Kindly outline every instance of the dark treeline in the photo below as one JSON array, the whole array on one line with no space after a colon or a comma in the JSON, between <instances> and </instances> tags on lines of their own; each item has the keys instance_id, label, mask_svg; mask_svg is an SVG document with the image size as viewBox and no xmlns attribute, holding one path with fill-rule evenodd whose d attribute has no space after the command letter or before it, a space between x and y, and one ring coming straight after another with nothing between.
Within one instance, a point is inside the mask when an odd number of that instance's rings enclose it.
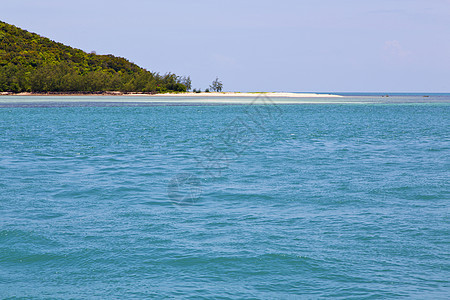
<instances>
[{"instance_id":1,"label":"dark treeline","mask_svg":"<svg viewBox=\"0 0 450 300\"><path fill-rule=\"evenodd\" d=\"M112 91L157 93L177 91L186 91L186 78L182 78L171 73L163 75L150 72L123 58L110 55L98 55L70 47L0 21L0 92L91 92Z\"/></svg>"}]
</instances>

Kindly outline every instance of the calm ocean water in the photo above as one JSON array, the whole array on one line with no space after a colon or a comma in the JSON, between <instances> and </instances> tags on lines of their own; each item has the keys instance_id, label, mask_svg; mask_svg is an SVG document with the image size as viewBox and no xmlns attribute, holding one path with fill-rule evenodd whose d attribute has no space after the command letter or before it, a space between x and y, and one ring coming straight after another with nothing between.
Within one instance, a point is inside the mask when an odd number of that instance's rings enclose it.
<instances>
[{"instance_id":1,"label":"calm ocean water","mask_svg":"<svg viewBox=\"0 0 450 300\"><path fill-rule=\"evenodd\" d=\"M28 104L21 98L0 98L0 298L31 298L115 299L152 298L287 299L332 297L344 299L413 298L449 299L450 291L449 201L450 197L450 96L427 97L407 95L389 98L392 103L370 96L347 98L352 104L322 104L278 105L270 101L228 106L113 103L102 98L84 98L73 105L60 98L39 98L39 104Z\"/></svg>"}]
</instances>

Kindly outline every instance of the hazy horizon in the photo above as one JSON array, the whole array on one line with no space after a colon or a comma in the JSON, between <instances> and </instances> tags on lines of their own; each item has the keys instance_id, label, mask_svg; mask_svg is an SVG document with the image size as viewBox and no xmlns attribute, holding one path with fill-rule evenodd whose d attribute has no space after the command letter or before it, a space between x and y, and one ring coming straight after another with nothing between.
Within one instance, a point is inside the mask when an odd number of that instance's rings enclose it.
<instances>
[{"instance_id":1,"label":"hazy horizon","mask_svg":"<svg viewBox=\"0 0 450 300\"><path fill-rule=\"evenodd\" d=\"M282 1L275 4L270 1L230 1L222 3L201 0L188 3L177 0L155 3L147 1L132 0L125 2L115 0L90 2L85 0L63 2L52 0L43 0L38 3L30 0L2 1L1 20L27 30L88 52L95 51L99 54L111 54L124 57L151 71L163 73L172 72L178 75L191 75L194 88L205 89L217 75L223 82L225 91L278 91L301 92L404 92L441 93L450 92L448 80L450 76L450 0L425 1L391 1L363 2L354 0L340 1Z\"/></svg>"}]
</instances>

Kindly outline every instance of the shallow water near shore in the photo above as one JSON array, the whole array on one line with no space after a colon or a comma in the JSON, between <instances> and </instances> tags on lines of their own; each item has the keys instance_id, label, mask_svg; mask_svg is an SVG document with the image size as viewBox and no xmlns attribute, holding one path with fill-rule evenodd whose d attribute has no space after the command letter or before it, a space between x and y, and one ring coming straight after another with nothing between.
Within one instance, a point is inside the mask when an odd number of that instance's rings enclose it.
<instances>
[{"instance_id":1,"label":"shallow water near shore","mask_svg":"<svg viewBox=\"0 0 450 300\"><path fill-rule=\"evenodd\" d=\"M4 96L0 96L0 107L41 107L92 106L96 107L101 106L177 106L200 105L251 105L274 104L280 105L287 104L401 104L414 103L418 104L445 103L450 103L450 94L396 94L392 96L376 93L332 95L328 94L317 94L313 97L308 97L307 94L297 94L302 96L297 98L289 97L273 97L263 93L254 95L250 94L241 97L237 95L231 96L214 96L208 97L206 92L201 97L178 95L139 95L117 96L106 95L102 96L31 96L16 96L12 95Z\"/></svg>"},{"instance_id":2,"label":"shallow water near shore","mask_svg":"<svg viewBox=\"0 0 450 300\"><path fill-rule=\"evenodd\" d=\"M272 99L234 105L206 105L197 99L172 103L158 100L143 102L107 97L78 98L42 97L36 102L9 96L0 99L0 298L168 298L277 299L330 297L341 298L447 298L450 292L449 202L450 198L450 102L447 96L424 97L407 95L387 98L368 95L341 97L330 105L329 100L311 99L318 102L295 105Z\"/></svg>"}]
</instances>

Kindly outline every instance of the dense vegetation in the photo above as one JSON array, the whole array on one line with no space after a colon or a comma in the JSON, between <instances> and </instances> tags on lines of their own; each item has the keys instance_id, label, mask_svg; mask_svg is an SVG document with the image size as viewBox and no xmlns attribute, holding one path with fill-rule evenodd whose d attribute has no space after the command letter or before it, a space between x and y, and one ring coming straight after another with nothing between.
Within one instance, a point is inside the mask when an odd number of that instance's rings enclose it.
<instances>
[{"instance_id":1,"label":"dense vegetation","mask_svg":"<svg viewBox=\"0 0 450 300\"><path fill-rule=\"evenodd\" d=\"M174 91L186 91L186 86L190 86L190 78L182 78L170 73L163 75L150 72L125 59L111 55L98 55L70 47L0 21L0 92L90 92L111 91L156 93Z\"/></svg>"}]
</instances>

